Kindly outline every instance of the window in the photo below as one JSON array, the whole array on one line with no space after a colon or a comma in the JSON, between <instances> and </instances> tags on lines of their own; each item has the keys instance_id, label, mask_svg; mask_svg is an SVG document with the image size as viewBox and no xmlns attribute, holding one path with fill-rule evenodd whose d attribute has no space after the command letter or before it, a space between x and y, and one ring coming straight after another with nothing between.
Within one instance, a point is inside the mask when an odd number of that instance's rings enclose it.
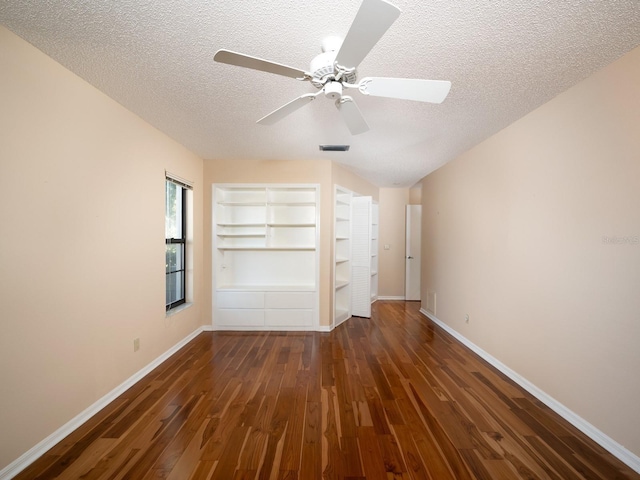
<instances>
[{"instance_id":1,"label":"window","mask_svg":"<svg viewBox=\"0 0 640 480\"><path fill-rule=\"evenodd\" d=\"M187 201L187 186L167 177L166 181L165 214L166 273L166 311L185 303L186 299L186 267Z\"/></svg>"}]
</instances>

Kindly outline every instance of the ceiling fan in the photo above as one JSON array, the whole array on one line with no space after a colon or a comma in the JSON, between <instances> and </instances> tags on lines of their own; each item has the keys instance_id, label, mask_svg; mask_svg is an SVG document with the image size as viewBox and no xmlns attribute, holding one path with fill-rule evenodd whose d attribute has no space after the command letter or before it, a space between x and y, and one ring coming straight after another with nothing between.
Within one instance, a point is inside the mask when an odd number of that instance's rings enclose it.
<instances>
[{"instance_id":1,"label":"ceiling fan","mask_svg":"<svg viewBox=\"0 0 640 480\"><path fill-rule=\"evenodd\" d=\"M349 90L356 90L365 95L402 99L434 103L441 103L448 95L451 85L450 81L375 77L368 77L358 80L356 68L393 23L401 12L396 6L385 0L364 0L344 40L337 37L326 38L322 43L322 52L311 61L309 72L259 58L223 49L216 52L213 60L223 63L286 76L302 81L309 81L320 91L302 95L258 120L259 124L272 125L312 101L322 93L327 97L333 100L351 134L356 135L368 131L369 127L352 97L343 93Z\"/></svg>"}]
</instances>

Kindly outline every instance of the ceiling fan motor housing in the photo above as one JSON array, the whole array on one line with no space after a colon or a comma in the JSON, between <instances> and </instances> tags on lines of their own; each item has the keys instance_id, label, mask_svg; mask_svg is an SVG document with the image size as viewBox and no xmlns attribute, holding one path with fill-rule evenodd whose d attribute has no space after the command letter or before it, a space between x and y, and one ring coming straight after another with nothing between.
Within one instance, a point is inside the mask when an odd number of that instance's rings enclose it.
<instances>
[{"instance_id":1,"label":"ceiling fan motor housing","mask_svg":"<svg viewBox=\"0 0 640 480\"><path fill-rule=\"evenodd\" d=\"M334 79L338 72L335 66L335 59L338 51L326 51L316 56L310 63L310 70L312 77L311 81L314 86L321 89L327 82ZM357 77L356 69L344 73L339 81L353 84L356 83Z\"/></svg>"}]
</instances>

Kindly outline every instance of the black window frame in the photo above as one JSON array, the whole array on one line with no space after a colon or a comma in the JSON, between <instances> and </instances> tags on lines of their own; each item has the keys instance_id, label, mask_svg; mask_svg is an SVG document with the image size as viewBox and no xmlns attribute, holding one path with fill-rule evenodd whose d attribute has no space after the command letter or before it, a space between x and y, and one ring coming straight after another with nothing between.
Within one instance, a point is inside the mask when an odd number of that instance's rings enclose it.
<instances>
[{"instance_id":1,"label":"black window frame","mask_svg":"<svg viewBox=\"0 0 640 480\"><path fill-rule=\"evenodd\" d=\"M186 236L187 236L187 187L181 183L176 181L167 176L166 181L172 183L180 188L181 196L181 230L182 234L180 238L165 238L165 245L181 245L181 260L180 264L182 268L178 268L168 271L168 264L165 269L166 274L165 281L165 292L167 289L170 276L181 272L181 287L182 297L170 303L166 303L166 294L165 297L165 311L167 312L177 307L186 303L186 268L187 246ZM166 182L165 184L165 193L166 191ZM165 249L165 257L166 255L166 247Z\"/></svg>"}]
</instances>

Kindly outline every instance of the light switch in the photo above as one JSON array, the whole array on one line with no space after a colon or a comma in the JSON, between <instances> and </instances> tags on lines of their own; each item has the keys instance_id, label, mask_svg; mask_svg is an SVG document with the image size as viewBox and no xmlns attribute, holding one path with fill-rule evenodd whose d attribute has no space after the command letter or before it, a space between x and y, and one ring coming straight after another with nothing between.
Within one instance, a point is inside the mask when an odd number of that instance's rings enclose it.
<instances>
[{"instance_id":1,"label":"light switch","mask_svg":"<svg viewBox=\"0 0 640 480\"><path fill-rule=\"evenodd\" d=\"M386 244L384 246L384 250L388 250L390 249L390 245Z\"/></svg>"}]
</instances>

